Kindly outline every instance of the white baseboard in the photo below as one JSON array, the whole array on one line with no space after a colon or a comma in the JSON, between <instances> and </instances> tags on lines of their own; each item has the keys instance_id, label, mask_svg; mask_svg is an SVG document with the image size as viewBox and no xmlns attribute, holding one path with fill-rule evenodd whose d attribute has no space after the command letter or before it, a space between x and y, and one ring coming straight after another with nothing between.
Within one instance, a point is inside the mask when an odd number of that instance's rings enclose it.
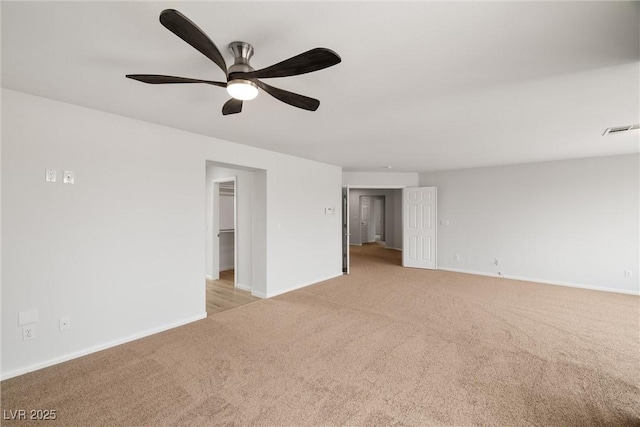
<instances>
[{"instance_id":1,"label":"white baseboard","mask_svg":"<svg viewBox=\"0 0 640 427\"><path fill-rule=\"evenodd\" d=\"M205 275L205 276L207 280L214 280L213 276L208 274Z\"/></svg>"},{"instance_id":2,"label":"white baseboard","mask_svg":"<svg viewBox=\"0 0 640 427\"><path fill-rule=\"evenodd\" d=\"M484 276L531 282L553 285L569 287L592 290L610 292L633 295L640 295L640 291L627 290L623 289L602 287L566 282L541 279L528 277L507 275L499 276L495 273L491 272L484 272L460 269L438 266L439 270Z\"/></svg>"},{"instance_id":3,"label":"white baseboard","mask_svg":"<svg viewBox=\"0 0 640 427\"><path fill-rule=\"evenodd\" d=\"M297 285L275 292L268 293L256 292L252 291L252 295L264 299L273 297L289 292L315 284L321 282L343 276L345 274L341 271L340 273L323 278L318 279L311 282L304 283Z\"/></svg>"},{"instance_id":4,"label":"white baseboard","mask_svg":"<svg viewBox=\"0 0 640 427\"><path fill-rule=\"evenodd\" d=\"M241 290L252 292L252 288L251 287L240 283L236 283L235 287Z\"/></svg>"},{"instance_id":5,"label":"white baseboard","mask_svg":"<svg viewBox=\"0 0 640 427\"><path fill-rule=\"evenodd\" d=\"M402 253L402 248L390 247L386 247L386 249L390 249L398 251L401 251Z\"/></svg>"},{"instance_id":6,"label":"white baseboard","mask_svg":"<svg viewBox=\"0 0 640 427\"><path fill-rule=\"evenodd\" d=\"M147 330L142 332L85 349L41 362L2 373L0 379L4 380L38 370L81 357L93 353L133 341L190 323L206 318L207 314L205 313L155 328Z\"/></svg>"}]
</instances>

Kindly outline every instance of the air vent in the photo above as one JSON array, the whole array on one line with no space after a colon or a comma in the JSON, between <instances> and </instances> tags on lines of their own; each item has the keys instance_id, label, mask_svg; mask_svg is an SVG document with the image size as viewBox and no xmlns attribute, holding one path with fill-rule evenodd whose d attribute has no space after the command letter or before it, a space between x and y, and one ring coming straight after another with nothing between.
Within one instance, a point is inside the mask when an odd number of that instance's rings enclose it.
<instances>
[{"instance_id":1,"label":"air vent","mask_svg":"<svg viewBox=\"0 0 640 427\"><path fill-rule=\"evenodd\" d=\"M603 136L611 134L617 134L631 131L640 129L640 124L636 124L632 125L616 127L612 127L608 128L604 131Z\"/></svg>"}]
</instances>

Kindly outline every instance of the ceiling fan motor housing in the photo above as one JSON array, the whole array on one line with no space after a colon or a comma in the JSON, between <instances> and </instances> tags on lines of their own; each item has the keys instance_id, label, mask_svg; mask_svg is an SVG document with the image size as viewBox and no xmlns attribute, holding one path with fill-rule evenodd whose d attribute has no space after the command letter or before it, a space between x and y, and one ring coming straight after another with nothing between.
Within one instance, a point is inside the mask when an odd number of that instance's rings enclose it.
<instances>
[{"instance_id":1,"label":"ceiling fan motor housing","mask_svg":"<svg viewBox=\"0 0 640 427\"><path fill-rule=\"evenodd\" d=\"M245 42L236 41L229 44L229 48L234 57L234 64L228 68L227 77L233 73L240 72L246 73L247 72L254 71L254 68L249 65L249 59L253 56L254 50L250 44ZM255 91L255 95L252 95L253 91L249 92L251 93L246 99L242 94L240 99L250 100L257 95L257 86L253 81L242 79L233 79L228 81L227 87L232 96L237 97L232 94L233 90L232 86L238 87L241 85L254 87Z\"/></svg>"},{"instance_id":2,"label":"ceiling fan motor housing","mask_svg":"<svg viewBox=\"0 0 640 427\"><path fill-rule=\"evenodd\" d=\"M229 48L234 57L234 63L230 68L229 66L228 74L235 72L243 72L254 71L254 69L249 65L249 61L253 55L254 51L253 47L249 43L236 41L229 44Z\"/></svg>"}]
</instances>

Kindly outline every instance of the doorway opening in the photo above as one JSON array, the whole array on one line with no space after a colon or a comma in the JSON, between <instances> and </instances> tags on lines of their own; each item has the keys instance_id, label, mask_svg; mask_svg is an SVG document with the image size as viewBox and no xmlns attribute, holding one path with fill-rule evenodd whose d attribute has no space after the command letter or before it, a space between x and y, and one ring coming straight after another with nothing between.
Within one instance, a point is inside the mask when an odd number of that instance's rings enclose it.
<instances>
[{"instance_id":1,"label":"doorway opening","mask_svg":"<svg viewBox=\"0 0 640 427\"><path fill-rule=\"evenodd\" d=\"M206 188L207 192L206 215L206 277L205 308L209 315L264 298L266 286L266 171L215 162L206 161Z\"/></svg>"},{"instance_id":2,"label":"doorway opening","mask_svg":"<svg viewBox=\"0 0 640 427\"><path fill-rule=\"evenodd\" d=\"M385 246L386 227L385 214L386 195L380 196L360 196L359 201L361 235L360 244L376 242Z\"/></svg>"},{"instance_id":3,"label":"doorway opening","mask_svg":"<svg viewBox=\"0 0 640 427\"><path fill-rule=\"evenodd\" d=\"M359 246L376 246L379 250L394 249L402 252L402 257L397 259L399 265L418 268L437 269L437 221L437 189L432 187L378 186L344 186L343 194L343 273L350 274L351 253L362 252ZM396 259L391 255L388 259Z\"/></svg>"},{"instance_id":4,"label":"doorway opening","mask_svg":"<svg viewBox=\"0 0 640 427\"><path fill-rule=\"evenodd\" d=\"M343 272L349 275L352 250L358 250L357 247L365 245L375 245L381 248L402 251L402 187L375 187L365 186L351 187L343 187Z\"/></svg>"}]
</instances>

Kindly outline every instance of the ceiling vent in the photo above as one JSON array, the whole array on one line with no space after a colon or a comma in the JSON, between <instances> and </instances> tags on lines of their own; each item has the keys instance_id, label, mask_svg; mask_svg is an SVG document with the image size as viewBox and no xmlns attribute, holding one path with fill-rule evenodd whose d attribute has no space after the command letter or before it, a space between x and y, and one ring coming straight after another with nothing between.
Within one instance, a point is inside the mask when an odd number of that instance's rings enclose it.
<instances>
[{"instance_id":1,"label":"ceiling vent","mask_svg":"<svg viewBox=\"0 0 640 427\"><path fill-rule=\"evenodd\" d=\"M631 125L616 127L612 127L608 128L604 131L603 136L613 134L618 134L640 129L640 124L633 124L635 125Z\"/></svg>"}]
</instances>

